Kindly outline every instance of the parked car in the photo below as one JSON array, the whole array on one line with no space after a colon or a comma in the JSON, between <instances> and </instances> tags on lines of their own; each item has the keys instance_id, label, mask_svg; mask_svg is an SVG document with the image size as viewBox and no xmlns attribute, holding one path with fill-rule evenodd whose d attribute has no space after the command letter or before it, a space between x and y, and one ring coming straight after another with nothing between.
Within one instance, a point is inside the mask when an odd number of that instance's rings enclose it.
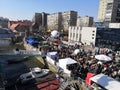
<instances>
[{"instance_id":1,"label":"parked car","mask_svg":"<svg viewBox=\"0 0 120 90\"><path fill-rule=\"evenodd\" d=\"M34 67L36 68L32 68L30 72L20 75L19 79L22 85L23 84L24 84L33 79L42 77L48 74L50 70L48 69L42 69L38 67Z\"/></svg>"}]
</instances>

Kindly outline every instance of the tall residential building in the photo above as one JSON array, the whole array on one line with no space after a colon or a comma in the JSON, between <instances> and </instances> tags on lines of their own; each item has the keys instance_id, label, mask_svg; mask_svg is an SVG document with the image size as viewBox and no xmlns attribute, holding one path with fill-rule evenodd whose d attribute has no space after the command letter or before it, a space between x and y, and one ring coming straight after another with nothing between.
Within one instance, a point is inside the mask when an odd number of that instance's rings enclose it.
<instances>
[{"instance_id":1,"label":"tall residential building","mask_svg":"<svg viewBox=\"0 0 120 90\"><path fill-rule=\"evenodd\" d=\"M32 26L33 30L46 30L47 28L47 16L48 14L43 12L41 13L35 13L35 14L32 20Z\"/></svg>"},{"instance_id":2,"label":"tall residential building","mask_svg":"<svg viewBox=\"0 0 120 90\"><path fill-rule=\"evenodd\" d=\"M62 26L64 31L68 31L69 26L76 26L77 18L77 12L75 11L65 11L67 12L62 12Z\"/></svg>"},{"instance_id":3,"label":"tall residential building","mask_svg":"<svg viewBox=\"0 0 120 90\"><path fill-rule=\"evenodd\" d=\"M60 12L58 13L54 13L47 16L47 28L50 30L56 30L60 31L61 27L61 19L62 21L61 17L61 13Z\"/></svg>"},{"instance_id":4,"label":"tall residential building","mask_svg":"<svg viewBox=\"0 0 120 90\"><path fill-rule=\"evenodd\" d=\"M120 22L120 0L100 0L99 6L98 17L98 21L101 22L105 22L103 21L108 22Z\"/></svg>"},{"instance_id":5,"label":"tall residential building","mask_svg":"<svg viewBox=\"0 0 120 90\"><path fill-rule=\"evenodd\" d=\"M93 17L86 16L84 17L78 17L77 20L77 26L88 27L92 27L93 25L93 21L94 23L93 18Z\"/></svg>"},{"instance_id":6,"label":"tall residential building","mask_svg":"<svg viewBox=\"0 0 120 90\"><path fill-rule=\"evenodd\" d=\"M68 31L69 26L76 26L77 16L77 12L75 11L69 11L65 12L60 12L48 15L47 19L47 23L48 29L52 30L56 29L56 30L60 31L64 30L62 31Z\"/></svg>"}]
</instances>

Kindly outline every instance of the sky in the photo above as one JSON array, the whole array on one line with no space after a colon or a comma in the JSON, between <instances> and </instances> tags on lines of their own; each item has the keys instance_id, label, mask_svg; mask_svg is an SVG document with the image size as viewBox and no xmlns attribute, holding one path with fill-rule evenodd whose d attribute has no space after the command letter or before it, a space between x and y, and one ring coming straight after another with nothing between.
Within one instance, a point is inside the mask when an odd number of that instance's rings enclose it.
<instances>
[{"instance_id":1,"label":"sky","mask_svg":"<svg viewBox=\"0 0 120 90\"><path fill-rule=\"evenodd\" d=\"M59 12L63 12L73 10L78 12L78 16L82 16L81 17L88 15L86 16L90 16L94 17L95 21L97 20L98 11L99 1L100 0L0 0L0 18L1 16L4 17L9 18L11 20L23 20L25 19L32 20L33 16L34 16L35 12L41 13L42 12L50 13L50 14Z\"/></svg>"}]
</instances>

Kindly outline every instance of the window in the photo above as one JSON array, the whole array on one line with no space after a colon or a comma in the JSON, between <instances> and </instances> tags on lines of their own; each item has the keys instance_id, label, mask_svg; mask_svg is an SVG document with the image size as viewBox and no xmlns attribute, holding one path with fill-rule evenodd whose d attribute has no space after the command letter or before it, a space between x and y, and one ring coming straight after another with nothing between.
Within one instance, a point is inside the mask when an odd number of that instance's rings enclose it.
<instances>
[{"instance_id":1,"label":"window","mask_svg":"<svg viewBox=\"0 0 120 90\"><path fill-rule=\"evenodd\" d=\"M35 72L35 74L39 74L43 72L40 71L39 72Z\"/></svg>"},{"instance_id":2,"label":"window","mask_svg":"<svg viewBox=\"0 0 120 90\"><path fill-rule=\"evenodd\" d=\"M91 38L94 39L94 37Z\"/></svg>"},{"instance_id":3,"label":"window","mask_svg":"<svg viewBox=\"0 0 120 90\"><path fill-rule=\"evenodd\" d=\"M78 37L78 34L76 34L76 41Z\"/></svg>"},{"instance_id":4,"label":"window","mask_svg":"<svg viewBox=\"0 0 120 90\"><path fill-rule=\"evenodd\" d=\"M107 6L107 10L111 10L113 6L113 4L112 3L108 3Z\"/></svg>"},{"instance_id":5,"label":"window","mask_svg":"<svg viewBox=\"0 0 120 90\"><path fill-rule=\"evenodd\" d=\"M93 34L95 32L93 29Z\"/></svg>"},{"instance_id":6,"label":"window","mask_svg":"<svg viewBox=\"0 0 120 90\"><path fill-rule=\"evenodd\" d=\"M94 34L91 35L94 36Z\"/></svg>"},{"instance_id":7,"label":"window","mask_svg":"<svg viewBox=\"0 0 120 90\"><path fill-rule=\"evenodd\" d=\"M33 76L29 75L25 78L33 78L31 77Z\"/></svg>"}]
</instances>

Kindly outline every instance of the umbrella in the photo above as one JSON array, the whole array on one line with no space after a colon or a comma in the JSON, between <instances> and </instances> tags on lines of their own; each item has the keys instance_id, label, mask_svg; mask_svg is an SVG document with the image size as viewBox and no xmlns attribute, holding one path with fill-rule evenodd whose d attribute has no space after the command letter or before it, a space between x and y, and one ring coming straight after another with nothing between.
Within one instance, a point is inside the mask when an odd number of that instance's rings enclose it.
<instances>
[{"instance_id":1,"label":"umbrella","mask_svg":"<svg viewBox=\"0 0 120 90\"><path fill-rule=\"evenodd\" d=\"M109 57L103 54L99 55L95 55L95 58L102 61L109 61L113 60Z\"/></svg>"},{"instance_id":2,"label":"umbrella","mask_svg":"<svg viewBox=\"0 0 120 90\"><path fill-rule=\"evenodd\" d=\"M76 55L81 52L80 51L79 49L75 49L74 52L75 56Z\"/></svg>"}]
</instances>

